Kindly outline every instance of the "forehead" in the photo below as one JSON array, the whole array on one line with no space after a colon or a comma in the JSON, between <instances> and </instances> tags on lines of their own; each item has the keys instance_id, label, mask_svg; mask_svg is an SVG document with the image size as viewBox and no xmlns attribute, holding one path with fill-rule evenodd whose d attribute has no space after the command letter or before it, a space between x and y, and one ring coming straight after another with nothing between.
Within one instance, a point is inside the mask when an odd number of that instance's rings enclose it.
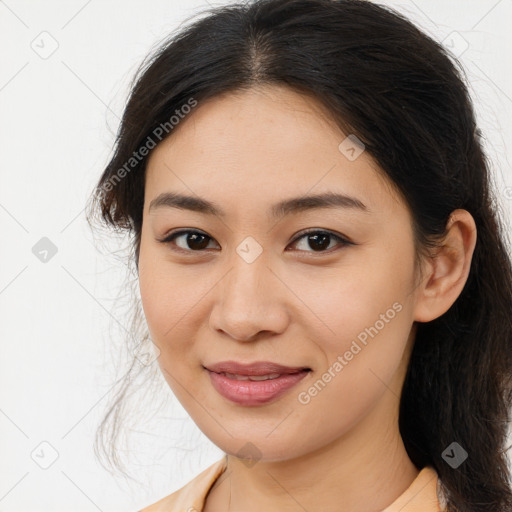
<instances>
[{"instance_id":1,"label":"forehead","mask_svg":"<svg viewBox=\"0 0 512 512\"><path fill-rule=\"evenodd\" d=\"M151 153L146 170L146 196L154 196L164 190L181 191L224 201L227 195L230 201L237 199L255 201L257 197L275 202L284 196L293 196L334 191L357 196L364 196L369 207L388 201L389 205L401 202L389 179L365 150L353 160L353 154L344 152L350 141L332 119L323 105L310 95L301 94L289 88L272 86L224 94L197 105Z\"/></svg>"}]
</instances>

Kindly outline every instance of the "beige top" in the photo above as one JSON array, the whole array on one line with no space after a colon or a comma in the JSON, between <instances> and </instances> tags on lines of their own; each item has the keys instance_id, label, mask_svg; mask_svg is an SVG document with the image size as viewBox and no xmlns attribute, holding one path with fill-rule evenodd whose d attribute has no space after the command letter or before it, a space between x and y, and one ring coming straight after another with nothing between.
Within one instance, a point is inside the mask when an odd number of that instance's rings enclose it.
<instances>
[{"instance_id":1,"label":"beige top","mask_svg":"<svg viewBox=\"0 0 512 512\"><path fill-rule=\"evenodd\" d=\"M138 512L202 512L205 504L207 494L217 479L226 469L228 460L224 457L207 468L182 488L153 504ZM381 512L441 512L441 501L438 494L438 474L432 467L428 466L422 469L416 478L401 496Z\"/></svg>"}]
</instances>

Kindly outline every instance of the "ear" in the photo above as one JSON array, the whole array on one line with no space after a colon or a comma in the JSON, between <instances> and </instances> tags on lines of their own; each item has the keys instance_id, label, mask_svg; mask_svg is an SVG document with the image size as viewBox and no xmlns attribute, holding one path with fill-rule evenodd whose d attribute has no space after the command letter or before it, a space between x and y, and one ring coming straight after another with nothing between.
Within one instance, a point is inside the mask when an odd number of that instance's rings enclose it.
<instances>
[{"instance_id":1,"label":"ear","mask_svg":"<svg viewBox=\"0 0 512 512\"><path fill-rule=\"evenodd\" d=\"M426 270L423 279L417 292L417 299L414 311L414 319L419 322L427 322L439 317L449 309L459 296L468 278L472 257L476 243L477 233L476 226L473 218L467 210L457 209L452 212L446 226L446 234L441 245L426 262Z\"/></svg>"}]
</instances>

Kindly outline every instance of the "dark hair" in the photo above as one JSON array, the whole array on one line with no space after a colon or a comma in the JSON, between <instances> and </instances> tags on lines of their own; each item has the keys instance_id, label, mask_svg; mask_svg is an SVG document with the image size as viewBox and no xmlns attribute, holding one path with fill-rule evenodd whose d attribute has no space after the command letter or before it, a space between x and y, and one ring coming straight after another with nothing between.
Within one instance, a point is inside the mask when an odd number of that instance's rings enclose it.
<instances>
[{"instance_id":1,"label":"dark hair","mask_svg":"<svg viewBox=\"0 0 512 512\"><path fill-rule=\"evenodd\" d=\"M483 151L471 101L458 64L441 46L393 10L362 0L260 0L217 8L169 39L143 63L136 76L117 136L115 150L96 187L89 212L100 211L102 222L132 234L133 258L138 267L147 156L138 157L127 166L134 153L164 131L172 136L169 119L192 100L200 103L219 94L265 85L282 85L313 96L326 106L344 133L356 135L403 196L411 211L418 254L427 257L442 237L451 211L461 208L471 212L477 227L477 241L467 282L458 299L446 313L429 323L417 323L417 333L401 397L399 428L409 456L418 469L430 464L438 472L448 511L512 511L510 476L505 446L510 422L512 393L512 264L506 248L505 232L491 188L491 176ZM455 469L444 461L443 452L455 441L468 452L468 458ZM114 415L121 401L117 401L106 416Z\"/></svg>"}]
</instances>

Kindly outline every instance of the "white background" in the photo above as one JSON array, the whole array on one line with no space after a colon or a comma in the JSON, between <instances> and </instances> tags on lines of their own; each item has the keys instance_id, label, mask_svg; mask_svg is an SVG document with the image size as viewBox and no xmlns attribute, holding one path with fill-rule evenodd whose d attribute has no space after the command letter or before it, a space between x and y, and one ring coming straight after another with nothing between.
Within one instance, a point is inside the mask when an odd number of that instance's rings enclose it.
<instances>
[{"instance_id":1,"label":"white background","mask_svg":"<svg viewBox=\"0 0 512 512\"><path fill-rule=\"evenodd\" d=\"M140 61L153 46L195 11L209 6L205 1L154 0L150 3L131 0L98 0L48 1L0 0L0 35L2 62L0 69L0 180L0 342L0 512L47 511L126 511L138 509L174 491L223 455L195 426L162 382L162 393L168 405L151 417L139 409L140 427L133 439L135 456L127 470L140 484L113 477L96 462L91 443L115 377L114 362L128 321L116 307L116 297L123 297L124 265L98 252L84 218L84 204L108 159L131 77ZM512 125L512 82L511 35L512 0L405 0L386 2L406 14L436 39L449 41L465 66L495 176L497 191L507 219L512 219L512 180L510 158ZM42 237L49 237L58 251L47 263L42 263L31 250ZM43 59L33 48L50 50L54 44L59 46L53 54ZM59 458L45 470L38 463L50 462L54 449Z\"/></svg>"}]
</instances>

